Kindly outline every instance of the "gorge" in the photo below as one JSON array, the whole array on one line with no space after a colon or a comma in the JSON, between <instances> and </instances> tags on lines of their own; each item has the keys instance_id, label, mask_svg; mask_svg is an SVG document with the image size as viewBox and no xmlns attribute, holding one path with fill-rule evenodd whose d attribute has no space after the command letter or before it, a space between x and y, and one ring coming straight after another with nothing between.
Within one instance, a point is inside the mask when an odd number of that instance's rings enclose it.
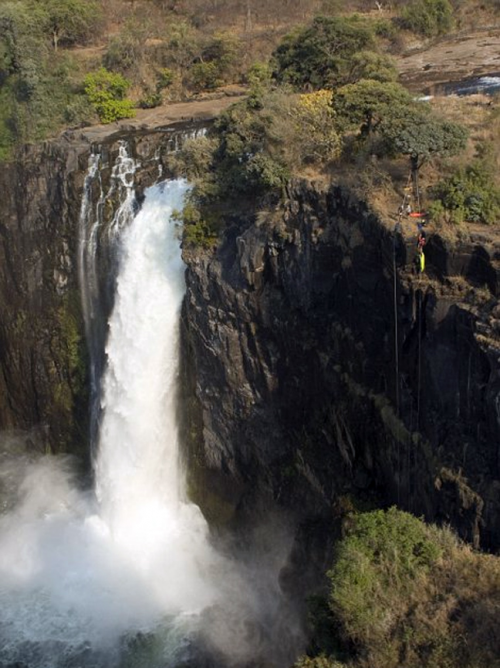
<instances>
[{"instance_id":1,"label":"gorge","mask_svg":"<svg viewBox=\"0 0 500 668\"><path fill-rule=\"evenodd\" d=\"M302 601L328 565L333 541L352 503L389 505L394 503L432 521L450 523L468 542L495 550L499 544L500 342L498 295L500 248L494 236L478 228L464 241L433 235L427 244L428 273L424 278L410 273L415 243L410 221L398 233L346 187L296 180L290 182L283 210L263 212L256 221L239 211L216 249L184 249L186 291L181 312L180 424L189 498L198 505L212 529L212 541L233 544L227 537L237 535L239 566L213 550L204 520L182 494L177 498L203 540L190 536L212 570L235 574L225 595L222 577L211 579L200 605L214 606L218 596L226 596L225 626L232 616L244 635L253 650L227 660L244 665L258 657L257 645L272 664L289 666L303 641L290 601ZM88 433L97 443L97 425L101 422L101 440L112 427L98 406L113 404L111 379L100 394L108 316L119 313L121 276L116 280L116 253L110 232L124 210L137 222L161 191L166 172L166 153L204 125L192 122L166 128L121 130L92 145L83 134L71 133L57 141L26 149L16 162L0 170L1 191L6 194L1 205L0 424L4 431L4 459L38 459L43 452L76 454L88 478L91 459L97 457L97 496L120 497L124 542L132 535L128 525L137 511L137 527L147 531L127 464L125 436L109 439L125 449L109 458L102 444L91 454ZM137 367L124 368L124 386L133 393L134 428L163 421L168 374L155 359L149 363L160 374L134 389L131 381ZM124 334L143 351L154 351L175 340L155 304L146 330L158 339L142 341L135 329ZM251 630L234 610L234 586L251 610ZM226 655L227 647L214 641L221 623L208 615L215 656ZM76 491L58 471L49 473L48 486L61 485L72 498ZM145 319L148 301L140 294L130 324ZM3 506L9 507L10 476L2 476ZM124 485L107 496L104 479L114 485L121 470ZM269 651L286 634L285 652L269 657ZM162 452L151 465L150 474L161 476ZM96 265L86 259L82 248L94 244ZM131 272L131 282L148 275L142 265ZM109 325L108 360L118 322ZM176 480L153 488L178 490ZM140 257L156 256L159 242ZM142 466L142 453L134 452L130 459ZM127 547L147 543L147 533ZM88 290L81 303L79 282ZM74 502L86 518L80 497ZM135 598L133 580L126 595ZM161 402L154 416L152 398ZM160 534L159 561L164 563ZM127 412L116 404L118 417Z\"/></svg>"}]
</instances>

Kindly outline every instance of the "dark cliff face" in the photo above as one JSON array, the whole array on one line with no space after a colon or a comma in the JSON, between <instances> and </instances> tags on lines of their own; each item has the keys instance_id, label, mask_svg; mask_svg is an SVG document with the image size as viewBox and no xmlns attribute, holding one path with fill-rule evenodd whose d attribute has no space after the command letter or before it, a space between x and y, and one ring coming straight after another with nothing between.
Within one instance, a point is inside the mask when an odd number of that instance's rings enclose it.
<instances>
[{"instance_id":1,"label":"dark cliff face","mask_svg":"<svg viewBox=\"0 0 500 668\"><path fill-rule=\"evenodd\" d=\"M326 193L307 183L292 186L285 210L231 229L217 251L185 252L188 269L183 321L185 425L192 494L212 521L226 523L265 516L272 508L292 510L305 527L332 525L352 504L397 503L430 519L451 522L467 539L495 547L500 543L498 448L500 432L498 249L488 237L453 244L435 234L427 245L428 272L421 278L410 273L415 234L407 222L408 237L395 236L361 203L336 187ZM98 148L75 136L26 151L15 164L1 170L0 236L0 428L40 428L46 446L53 451L88 451L89 367L78 278L81 200L91 153L100 153L100 177L89 188L89 204L101 213L98 280L100 299L97 335L102 364L107 315L112 305L113 253L105 241L107 227L120 201L110 184L122 140L137 164L133 178L140 202L141 190L162 178L163 157L179 140L171 130L109 136ZM194 129L182 127L179 137Z\"/></svg>"},{"instance_id":2,"label":"dark cliff face","mask_svg":"<svg viewBox=\"0 0 500 668\"><path fill-rule=\"evenodd\" d=\"M74 414L78 415L80 424L85 423L81 400L85 392L85 365L81 363L81 321L76 267L77 225L79 210L79 179L71 177L78 173L78 149L69 151L62 145L49 144L27 149L14 164L0 170L0 190L2 194L0 222L1 243L0 249L0 423L2 427L30 428L34 426L41 427L46 440L57 446L74 435Z\"/></svg>"},{"instance_id":3,"label":"dark cliff face","mask_svg":"<svg viewBox=\"0 0 500 668\"><path fill-rule=\"evenodd\" d=\"M500 349L496 293L498 289L498 249L486 244L453 246L434 235L427 246L428 270L423 277L411 273L415 242L414 224L405 222L406 234L394 236L364 205L336 187L324 194L308 184L295 185L284 213L229 233L216 253L185 254L188 263L185 311L187 378L198 399L191 403L191 463L193 491L218 521L265 513L274 505L293 509L306 526L317 521L333 522L355 500L363 504L396 503L431 520L451 522L466 539L492 546L500 542L498 514L500 419Z\"/></svg>"},{"instance_id":4,"label":"dark cliff face","mask_svg":"<svg viewBox=\"0 0 500 668\"><path fill-rule=\"evenodd\" d=\"M100 219L97 232L98 298L92 329L94 355L100 356L95 365L102 369L107 317L112 306L115 265L114 250L108 239L108 226L120 204L122 185L113 171L119 160L120 147L125 145L134 163L135 172L126 177L134 187L138 207L144 189L162 178L164 157L186 137L199 130L200 124L192 123L160 128L154 131L116 132L103 137L99 144L91 144L80 131L70 131L57 140L42 145L26 147L11 164L0 165L0 363L0 429L36 429L38 433L35 441L51 452L75 452L85 457L89 456L89 402L91 373L79 281L82 234L87 244L88 232L82 226L81 211L85 180L91 155L99 155L99 172L88 186L88 206L92 220Z\"/></svg>"}]
</instances>

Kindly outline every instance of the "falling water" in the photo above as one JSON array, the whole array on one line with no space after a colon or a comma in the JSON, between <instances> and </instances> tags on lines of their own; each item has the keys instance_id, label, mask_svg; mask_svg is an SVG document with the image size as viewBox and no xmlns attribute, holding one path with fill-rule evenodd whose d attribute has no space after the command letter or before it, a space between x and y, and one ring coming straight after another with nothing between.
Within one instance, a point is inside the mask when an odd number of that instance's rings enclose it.
<instances>
[{"instance_id":1,"label":"falling water","mask_svg":"<svg viewBox=\"0 0 500 668\"><path fill-rule=\"evenodd\" d=\"M78 258L79 280L86 338L89 351L90 365L89 363L91 396L90 403L90 443L93 451L97 438L97 431L100 413L100 402L101 380L104 362L103 352L106 332L104 314L106 310L102 302L106 300L99 276L103 271L99 267L105 255L110 289L114 291L113 279L116 267L117 247L122 229L131 223L138 208L135 196L134 177L137 167L136 162L129 154L126 142L121 140L118 145L118 154L110 174L110 185L105 192L101 180L101 156L99 152L94 152L90 155L87 173L85 179L79 218L79 254ZM104 211L115 201L119 202L112 219L107 226L103 219ZM99 196L93 198L93 189L97 184ZM102 236L106 236L106 242L102 243Z\"/></svg>"},{"instance_id":2,"label":"falling water","mask_svg":"<svg viewBox=\"0 0 500 668\"><path fill-rule=\"evenodd\" d=\"M68 462L48 458L26 466L22 482L20 472L18 506L0 519L0 665L17 662L32 668L68 666L77 659L82 665L105 666L120 665L127 639L163 627L162 666L178 654L194 618L217 599L211 573L218 561L208 544L206 524L198 508L184 500L182 480L179 475L176 418L176 381L178 373L179 312L184 290L183 267L176 228L171 216L173 208L181 208L186 183L171 182L150 188L140 212L120 236L121 268L118 277L114 310L109 323L107 362L102 394L103 415L96 472L96 495L80 493L72 479Z\"/></svg>"},{"instance_id":3,"label":"falling water","mask_svg":"<svg viewBox=\"0 0 500 668\"><path fill-rule=\"evenodd\" d=\"M277 666L290 665L302 639L294 611L288 607L280 589L278 575L291 545L282 525L273 526L253 557L247 548L238 564L214 551L208 538L207 525L198 507L187 502L178 460L177 391L179 348L179 314L185 286L179 239L171 212L181 208L187 184L179 180L150 187L138 214L133 188L134 163L122 144L107 194L101 188L96 211L91 211L91 189L99 175L99 154L91 156L81 209L80 264L83 306L91 354L97 350L100 313L97 267L98 240L103 235L101 211L107 198L118 194L121 203L109 227L108 242L119 260L113 311L108 326L105 373L93 371L99 400L100 429L95 470L96 489L85 493L79 489L70 460L45 456L35 461L8 455L0 470L0 488L19 491L0 519L0 668L13 665L31 668L170 668L186 662L195 644L216 658L215 665L244 665L260 656ZM7 447L0 436L0 457Z\"/></svg>"}]
</instances>

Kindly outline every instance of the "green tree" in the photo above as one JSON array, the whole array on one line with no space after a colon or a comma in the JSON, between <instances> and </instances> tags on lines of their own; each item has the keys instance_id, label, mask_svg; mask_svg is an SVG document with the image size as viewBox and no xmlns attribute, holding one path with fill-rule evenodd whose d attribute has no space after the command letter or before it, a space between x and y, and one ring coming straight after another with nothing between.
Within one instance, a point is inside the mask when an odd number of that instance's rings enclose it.
<instances>
[{"instance_id":1,"label":"green tree","mask_svg":"<svg viewBox=\"0 0 500 668\"><path fill-rule=\"evenodd\" d=\"M333 108L337 115L339 121L347 129L353 129L360 127L361 133L364 137L376 130L382 121L398 111L406 108L413 103L413 99L409 92L400 84L393 82L382 82L370 79L366 79L342 87L333 93Z\"/></svg>"},{"instance_id":2,"label":"green tree","mask_svg":"<svg viewBox=\"0 0 500 668\"><path fill-rule=\"evenodd\" d=\"M64 58L50 64L48 57L48 46L44 29L45 14L39 6L17 1L0 3L0 96L1 100L0 121L0 155L7 157L15 144L43 138L56 127L62 116L68 93L67 74Z\"/></svg>"},{"instance_id":3,"label":"green tree","mask_svg":"<svg viewBox=\"0 0 500 668\"><path fill-rule=\"evenodd\" d=\"M413 107L399 110L382 120L378 129L383 139L387 151L391 154L409 155L413 172L417 171L424 161L433 156L439 156L443 157L455 155L465 148L468 136L467 130L462 126L435 116L425 103L415 103Z\"/></svg>"},{"instance_id":4,"label":"green tree","mask_svg":"<svg viewBox=\"0 0 500 668\"><path fill-rule=\"evenodd\" d=\"M299 88L311 87L319 89L344 83L351 68L351 57L360 51L373 50L375 46L374 36L371 27L357 16L345 17L331 17L319 16L314 19L311 25L297 29L287 35L273 54L275 63L274 76L280 82L290 83Z\"/></svg>"},{"instance_id":5,"label":"green tree","mask_svg":"<svg viewBox=\"0 0 500 668\"><path fill-rule=\"evenodd\" d=\"M371 51L362 51L352 55L349 63L349 67L346 71L345 78L345 83L353 83L365 79L369 79L384 82L396 81L398 77L398 70L392 58L386 55Z\"/></svg>"},{"instance_id":6,"label":"green tree","mask_svg":"<svg viewBox=\"0 0 500 668\"><path fill-rule=\"evenodd\" d=\"M71 45L86 41L95 34L101 23L102 17L100 5L92 0L38 0L38 5L45 11L45 29L50 32L53 46L56 51L60 44Z\"/></svg>"},{"instance_id":7,"label":"green tree","mask_svg":"<svg viewBox=\"0 0 500 668\"><path fill-rule=\"evenodd\" d=\"M133 117L135 113L132 102L125 97L131 83L120 74L110 72L102 67L96 72L88 74L84 80L84 87L86 95L103 123L109 123L120 119Z\"/></svg>"}]
</instances>

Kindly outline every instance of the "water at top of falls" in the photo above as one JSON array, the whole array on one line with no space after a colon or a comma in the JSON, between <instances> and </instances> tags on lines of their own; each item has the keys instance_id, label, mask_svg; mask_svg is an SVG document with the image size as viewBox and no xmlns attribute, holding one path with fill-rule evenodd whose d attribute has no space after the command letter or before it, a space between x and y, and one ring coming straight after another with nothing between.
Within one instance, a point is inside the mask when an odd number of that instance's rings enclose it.
<instances>
[{"instance_id":1,"label":"water at top of falls","mask_svg":"<svg viewBox=\"0 0 500 668\"><path fill-rule=\"evenodd\" d=\"M118 277L115 307L110 320L103 394L103 414L96 474L96 497L77 492L65 461L57 466L49 458L27 468L16 508L0 518L0 661L21 662L31 668L66 665L61 657L75 657L86 648L102 652L127 632L152 628L168 615L180 620L198 612L216 600L216 587L207 575L217 560L207 541L207 526L197 507L184 501L179 473L176 418L176 381L178 373L179 312L184 291L184 268L180 254L179 240L171 215L174 208L181 208L187 185L179 180L148 189L142 209L121 235L121 266Z\"/></svg>"}]
</instances>

